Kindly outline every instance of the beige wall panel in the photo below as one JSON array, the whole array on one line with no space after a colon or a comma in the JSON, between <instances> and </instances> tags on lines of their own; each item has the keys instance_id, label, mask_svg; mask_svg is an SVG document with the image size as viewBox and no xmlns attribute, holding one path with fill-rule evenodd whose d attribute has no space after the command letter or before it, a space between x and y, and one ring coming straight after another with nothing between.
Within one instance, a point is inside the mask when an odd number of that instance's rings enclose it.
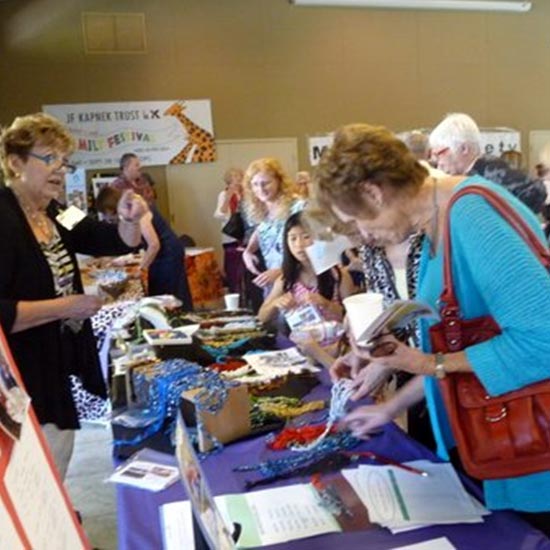
<instances>
[{"instance_id":1,"label":"beige wall panel","mask_svg":"<svg viewBox=\"0 0 550 550\"><path fill-rule=\"evenodd\" d=\"M0 2L0 71L0 123L9 123L16 114L35 110L44 103L90 102L184 98L211 98L217 139L269 138L287 135L298 136L300 166L307 167L306 135L326 132L345 122L361 120L382 123L396 130L435 124L446 111L468 110L482 125L511 125L523 131L524 142L530 129L550 127L550 105L547 92L550 87L550 1L536 0L531 14L497 14L329 8L298 8L283 0L10 0ZM81 13L87 11L145 13L147 34L147 55L85 56L82 39Z\"/></svg>"}]
</instances>

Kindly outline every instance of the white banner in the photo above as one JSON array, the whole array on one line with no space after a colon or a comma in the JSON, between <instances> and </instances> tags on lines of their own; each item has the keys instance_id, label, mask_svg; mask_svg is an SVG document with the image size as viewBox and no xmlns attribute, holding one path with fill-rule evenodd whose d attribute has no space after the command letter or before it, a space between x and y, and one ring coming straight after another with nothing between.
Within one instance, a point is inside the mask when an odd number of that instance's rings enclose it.
<instances>
[{"instance_id":1,"label":"white banner","mask_svg":"<svg viewBox=\"0 0 550 550\"><path fill-rule=\"evenodd\" d=\"M503 152L513 150L521 152L521 136L519 131L508 128L481 128L481 143L483 155L495 156L499 157ZM332 145L333 139L333 134L328 134L323 136L313 136L308 138L309 159L312 167L317 165L324 150Z\"/></svg>"},{"instance_id":2,"label":"white banner","mask_svg":"<svg viewBox=\"0 0 550 550\"><path fill-rule=\"evenodd\" d=\"M519 131L508 128L481 128L482 154L486 155L499 157L504 151L514 151L521 152L521 136Z\"/></svg>"},{"instance_id":3,"label":"white banner","mask_svg":"<svg viewBox=\"0 0 550 550\"><path fill-rule=\"evenodd\" d=\"M308 138L309 158L311 166L316 166L319 162L321 156L324 150L332 145L333 139L333 134L328 134L323 136L313 136Z\"/></svg>"},{"instance_id":4,"label":"white banner","mask_svg":"<svg viewBox=\"0 0 550 550\"><path fill-rule=\"evenodd\" d=\"M70 161L84 168L91 169L118 168L120 157L125 153L133 152L138 155L143 165L155 165L178 164L196 162L211 162L217 159L212 121L210 100L175 100L169 101L51 105L43 106L44 111L56 117L69 128L76 141L76 150Z\"/></svg>"}]
</instances>

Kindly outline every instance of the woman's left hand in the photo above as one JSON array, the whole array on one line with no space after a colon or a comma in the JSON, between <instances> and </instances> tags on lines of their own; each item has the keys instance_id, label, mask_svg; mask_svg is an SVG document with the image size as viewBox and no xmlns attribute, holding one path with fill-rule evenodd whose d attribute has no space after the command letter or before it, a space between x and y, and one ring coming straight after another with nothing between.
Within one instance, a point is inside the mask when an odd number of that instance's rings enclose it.
<instances>
[{"instance_id":1,"label":"woman's left hand","mask_svg":"<svg viewBox=\"0 0 550 550\"><path fill-rule=\"evenodd\" d=\"M137 223L149 210L148 206L145 200L139 195L130 190L126 190L121 196L117 206L117 213L123 220L132 223Z\"/></svg>"},{"instance_id":2,"label":"woman's left hand","mask_svg":"<svg viewBox=\"0 0 550 550\"><path fill-rule=\"evenodd\" d=\"M396 339L393 335L389 334L376 339L371 346L367 347L359 346L353 338L350 338L354 352L363 359L380 365L396 371L404 371L414 374L429 375L433 375L435 365L433 355L424 353L418 349L410 347ZM390 354L381 355L385 347L389 350L394 349Z\"/></svg>"},{"instance_id":3,"label":"woman's left hand","mask_svg":"<svg viewBox=\"0 0 550 550\"><path fill-rule=\"evenodd\" d=\"M279 276L282 270L275 268L269 269L259 274L257 277L252 280L255 285L263 288L267 286L272 285Z\"/></svg>"},{"instance_id":4,"label":"woman's left hand","mask_svg":"<svg viewBox=\"0 0 550 550\"><path fill-rule=\"evenodd\" d=\"M375 405L369 405L356 408L342 419L339 425L342 428L350 430L354 437L362 439L368 439L370 435L380 432L382 428L393 420L393 416L387 403L383 403Z\"/></svg>"}]
</instances>

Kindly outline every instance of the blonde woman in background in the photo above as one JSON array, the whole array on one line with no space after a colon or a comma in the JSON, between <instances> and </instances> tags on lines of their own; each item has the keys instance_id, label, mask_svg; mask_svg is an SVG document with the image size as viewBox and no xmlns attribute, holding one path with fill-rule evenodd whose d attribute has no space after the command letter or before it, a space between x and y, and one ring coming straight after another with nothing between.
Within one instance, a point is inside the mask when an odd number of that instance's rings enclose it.
<instances>
[{"instance_id":1,"label":"blonde woman in background","mask_svg":"<svg viewBox=\"0 0 550 550\"><path fill-rule=\"evenodd\" d=\"M243 182L245 207L251 223L258 224L248 243L243 255L243 260L247 269L255 275L254 284L264 289L264 293L268 292L274 282L281 273L283 249L283 230L286 219L292 214L303 209L305 201L301 199L297 199L294 194L295 187L292 181L284 171L279 161L274 158L263 158L252 162L246 170ZM262 266L258 252L260 252L264 263Z\"/></svg>"},{"instance_id":2,"label":"blonde woman in background","mask_svg":"<svg viewBox=\"0 0 550 550\"><path fill-rule=\"evenodd\" d=\"M233 167L226 170L223 177L225 188L219 193L214 218L220 220L223 228L233 213L238 212L243 193L242 189L243 169ZM222 232L222 244L224 251L224 270L227 286L230 292L239 292L241 287L242 271L242 244L236 239Z\"/></svg>"},{"instance_id":3,"label":"blonde woman in background","mask_svg":"<svg viewBox=\"0 0 550 550\"><path fill-rule=\"evenodd\" d=\"M295 179L296 189L296 194L298 198L308 199L310 195L310 186L312 182L310 173L307 171L300 171L296 173Z\"/></svg>"}]
</instances>

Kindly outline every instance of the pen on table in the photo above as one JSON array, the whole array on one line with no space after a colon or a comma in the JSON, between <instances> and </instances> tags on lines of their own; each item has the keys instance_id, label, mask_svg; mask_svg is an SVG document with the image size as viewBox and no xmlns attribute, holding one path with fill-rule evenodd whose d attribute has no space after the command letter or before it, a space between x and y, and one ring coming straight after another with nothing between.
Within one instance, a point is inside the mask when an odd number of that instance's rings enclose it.
<instances>
[{"instance_id":1,"label":"pen on table","mask_svg":"<svg viewBox=\"0 0 550 550\"><path fill-rule=\"evenodd\" d=\"M355 452L351 451L344 451L343 454L353 457L362 457L369 458L381 463L393 466L424 477L428 477L429 473L423 470L401 463L390 458L370 451L359 451Z\"/></svg>"}]
</instances>

